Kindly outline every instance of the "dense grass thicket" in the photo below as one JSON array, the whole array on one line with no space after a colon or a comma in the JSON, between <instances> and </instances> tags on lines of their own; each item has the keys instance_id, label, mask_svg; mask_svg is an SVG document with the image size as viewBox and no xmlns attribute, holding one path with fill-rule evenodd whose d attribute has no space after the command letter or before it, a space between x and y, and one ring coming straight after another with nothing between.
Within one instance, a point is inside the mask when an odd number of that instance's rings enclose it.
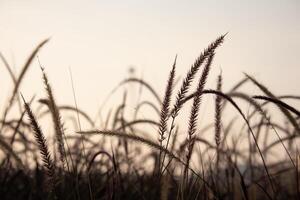
<instances>
[{"instance_id":1,"label":"dense grass thicket","mask_svg":"<svg viewBox=\"0 0 300 200\"><path fill-rule=\"evenodd\" d=\"M119 105L113 105L105 115L100 108L101 120L95 120L77 106L75 92L73 88L75 106L62 104L55 99L55 88L51 88L51 82L41 64L41 78L45 86L44 98L39 99L22 94L21 86L28 70L34 60L38 61L37 54L49 40L44 40L35 48L18 74L13 73L10 65L1 53L1 67L5 67L9 73L13 86L0 118L0 199L152 199L300 199L300 158L298 154L300 130L300 111L290 102L299 102L300 96L292 95L278 96L254 77L247 74L229 91L223 91L222 73L216 78L215 88L208 88L206 84L217 50L223 43L226 35L222 35L206 47L178 82L176 68L176 57L165 84L165 91L155 91L150 82L134 77L123 80L114 91L125 88L129 84L140 86L134 113L127 113L128 95L126 88ZM199 113L203 108L203 101L206 96L213 96L211 106L205 109L214 116L212 121L200 120ZM244 91L245 85L256 87L259 93L255 96ZM141 89L148 92L153 98L142 99ZM45 118L49 121L47 128L39 126ZM234 113L234 118L228 118L227 112ZM242 106L247 104L247 110ZM187 115L183 110L189 110Z\"/></svg>"}]
</instances>

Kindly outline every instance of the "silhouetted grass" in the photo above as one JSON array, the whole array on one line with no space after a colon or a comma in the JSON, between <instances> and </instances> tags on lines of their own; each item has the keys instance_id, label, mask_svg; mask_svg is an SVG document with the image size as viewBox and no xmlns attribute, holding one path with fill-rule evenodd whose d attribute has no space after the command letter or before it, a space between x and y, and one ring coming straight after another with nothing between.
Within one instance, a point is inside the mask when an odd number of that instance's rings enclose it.
<instances>
[{"instance_id":1,"label":"silhouetted grass","mask_svg":"<svg viewBox=\"0 0 300 200\"><path fill-rule=\"evenodd\" d=\"M277 96L259 81L248 74L228 91L223 90L226 81L219 74L216 89L207 88L206 83L218 47L223 43L226 35L222 35L209 45L197 58L177 89L175 71L177 55L171 69L163 97L145 80L134 77L123 80L109 95L101 106L99 115L95 119L101 118L101 124L77 105L74 86L73 88L75 106L59 104L54 97L55 89L50 86L50 80L42 67L42 77L47 95L36 102L33 97L29 104L23 99L24 105L14 103L26 73L40 49L48 40L41 42L30 55L18 77L13 72L10 65L1 53L0 57L14 84L10 95L1 114L0 149L0 199L163 199L300 199L300 183L299 139L300 115L298 106L287 104L285 99L300 100L299 96L292 94ZM109 106L109 99L128 83L139 85L139 95L136 101L129 98L131 91L127 88L124 92L119 104ZM213 107L205 109L214 114L213 120L205 116L201 122L198 116L202 109L201 101L209 95L214 95ZM53 128L43 129L38 124L51 113ZM257 95L247 93L246 84L258 87L262 93ZM19 106L20 113L10 117L8 114L15 106ZM141 88L148 90L154 98L143 98ZM276 105L285 117L281 121L272 105ZM135 112L129 113L129 99L135 103ZM176 118L180 115L188 120L187 124ZM185 106L191 109L187 116L184 110ZM199 78L195 77L203 65ZM70 124L67 132L64 128L65 124ZM81 123L90 128L82 129ZM32 109L37 105L41 108L36 110ZM24 114L28 114L28 120L24 119ZM108 110L106 117L104 110ZM196 89L192 90L194 83Z\"/></svg>"}]
</instances>

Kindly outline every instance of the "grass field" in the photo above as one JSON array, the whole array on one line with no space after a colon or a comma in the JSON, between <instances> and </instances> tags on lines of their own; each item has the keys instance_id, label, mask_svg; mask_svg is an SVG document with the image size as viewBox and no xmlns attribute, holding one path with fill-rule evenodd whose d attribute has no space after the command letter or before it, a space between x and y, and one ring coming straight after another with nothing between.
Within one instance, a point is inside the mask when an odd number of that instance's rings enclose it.
<instances>
[{"instance_id":1,"label":"grass field","mask_svg":"<svg viewBox=\"0 0 300 200\"><path fill-rule=\"evenodd\" d=\"M148 81L133 77L123 80L113 91L124 89L124 95L119 104L111 106L105 114L101 113L103 107L109 107L106 101L100 109L101 120L95 120L77 106L75 89L73 87L74 105L63 105L55 99L55 88L50 87L53 80L48 79L46 71L41 65L41 78L45 86L44 98L39 99L22 94L21 86L28 70L34 61L39 61L37 56L48 40L42 41L32 52L19 74L15 74L3 55L1 53L1 66L8 70L11 80L14 84L0 117L0 199L183 199L300 199L300 163L299 159L300 113L296 106L300 98L297 93L278 96L253 76L245 74L230 91L223 91L222 73L216 78L215 88L208 88L206 84L217 50L224 42L226 35L222 35L206 47L179 80L176 71L176 57L166 80L164 91L156 91ZM139 90L134 113L128 113L128 91L123 88L128 84L138 85ZM213 116L213 120L200 120L199 114L203 107L203 99L209 96L213 96L209 100L214 102L205 110ZM254 87L260 92L255 95L248 92L245 85ZM141 90L147 91L152 97L143 100ZM47 120L48 126L40 126L41 120ZM227 113L234 113L232 119Z\"/></svg>"}]
</instances>

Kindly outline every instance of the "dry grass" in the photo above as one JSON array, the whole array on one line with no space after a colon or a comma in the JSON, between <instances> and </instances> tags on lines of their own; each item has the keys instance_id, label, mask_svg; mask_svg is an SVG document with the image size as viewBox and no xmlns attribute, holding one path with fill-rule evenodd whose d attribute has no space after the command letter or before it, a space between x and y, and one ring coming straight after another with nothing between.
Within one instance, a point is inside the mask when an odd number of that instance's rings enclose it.
<instances>
[{"instance_id":1,"label":"dry grass","mask_svg":"<svg viewBox=\"0 0 300 200\"><path fill-rule=\"evenodd\" d=\"M109 95L98 111L103 115L105 109L110 110L100 124L77 106L75 92L73 87L75 106L59 104L56 100L47 75L42 67L42 78L46 92L46 97L35 101L33 97L31 102L22 104L17 95L21 88L21 84L28 69L39 51L49 40L42 41L30 55L18 77L13 73L9 64L1 53L0 57L3 65L8 72L14 85L12 92L1 116L0 150L1 154L0 173L0 196L4 199L165 199L300 199L299 160L298 146L299 141L300 113L297 107L285 102L287 98L298 102L300 97L294 94L290 95L277 96L259 81L248 74L228 91L224 91L223 87L226 83L219 74L216 89L209 89L206 85L217 49L223 42L226 35L222 35L209 45L199 56L192 65L180 85L176 87L176 57L168 78L163 99L159 94L147 81L134 77L122 81ZM109 99L128 83L139 85L139 94L135 112L131 115L127 114L130 91L126 90L119 105L108 106ZM201 102L208 94L215 97L212 110L213 120L200 121L199 114L202 110ZM54 128L47 129L45 136L39 124L50 113ZM253 95L244 90L246 84L256 86L262 94ZM185 116L184 108L189 107L188 125L176 118L180 115ZM8 118L8 113L19 105L20 115ZM154 98L143 99L140 89L147 89ZM271 107L277 106L284 116L284 120L278 119L276 110ZM90 127L87 131L81 128L81 123L85 123ZM70 124L67 135L64 129L65 123ZM204 66L195 84L196 75ZM37 105L41 107L37 110L32 110ZM29 120L23 119L26 112ZM16 97L20 104L15 104ZM190 89L195 85L196 90Z\"/></svg>"}]
</instances>

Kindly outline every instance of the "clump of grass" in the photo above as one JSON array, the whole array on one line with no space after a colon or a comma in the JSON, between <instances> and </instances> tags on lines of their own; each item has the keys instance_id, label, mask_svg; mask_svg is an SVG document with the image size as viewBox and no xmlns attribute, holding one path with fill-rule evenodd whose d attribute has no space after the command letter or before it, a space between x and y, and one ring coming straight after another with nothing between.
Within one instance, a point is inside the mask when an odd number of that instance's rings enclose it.
<instances>
[{"instance_id":1,"label":"clump of grass","mask_svg":"<svg viewBox=\"0 0 300 200\"><path fill-rule=\"evenodd\" d=\"M46 99L40 99L40 108L33 112L29 103L23 98L25 110L20 106L20 116L8 120L6 114L13 107L13 103L4 109L3 117L1 118L0 147L5 156L0 158L0 196L4 199L45 199L108 199L180 199L287 199L299 199L299 161L297 147L299 136L296 131L300 121L299 109L295 106L285 103L284 99L292 99L296 101L300 99L298 95L288 95L276 96L268 89L252 77L248 75L228 91L224 91L222 73L218 76L216 89L206 89L206 83L217 48L224 42L224 34L208 46L195 61L184 78L173 105L172 101L175 82L176 57L168 78L163 99L159 94L147 81L132 76L124 80L109 94L109 99L119 89L129 83L139 85L139 94L135 113L131 117L127 112L130 108L127 104L130 91L126 89L120 104L111 107L104 106L108 99L100 106L100 111L107 108L109 112L106 119L101 117L100 125L77 105L72 77L71 77L75 106L65 105L58 106L46 73L42 67L43 80L47 95ZM214 119L199 129L198 116L202 109L201 102L208 95L214 95ZM59 155L59 159L52 159L47 141L38 122L47 114L51 114L54 127L53 156ZM0 58L9 72L14 85L13 93L18 92L25 73L37 52L48 41L44 41L34 51L27 62L26 67L18 78L14 75L9 64L1 53ZM187 126L174 120L183 112L183 105L193 100ZM242 90L246 82L254 83L266 96L249 94ZM274 119L267 106L274 103L286 117L285 122ZM284 158L279 160L275 151L277 144L281 144L291 162ZM65 122L71 122L78 134L64 135L64 126ZM155 99L144 99L141 94L142 87L147 89ZM236 110L238 115L228 120L226 111L230 108ZM191 85L203 65L195 91L191 91ZM81 130L80 116L89 124L90 130ZM249 114L245 115L241 105L247 103ZM70 156L73 171L70 172L66 155ZM42 159L43 168L39 166L39 153ZM46 176L48 187L45 191L44 176ZM26 113L29 118L29 122L22 120ZM159 140L152 139L158 131ZM272 156L276 158L272 164L269 160ZM144 112L145 104L151 109ZM278 138L270 139L274 132ZM154 118L148 113L155 112ZM70 115L61 117L63 112ZM250 145L243 145L246 141ZM151 147L144 150L144 146ZM48 109L43 109L46 104Z\"/></svg>"},{"instance_id":2,"label":"clump of grass","mask_svg":"<svg viewBox=\"0 0 300 200\"><path fill-rule=\"evenodd\" d=\"M179 113L181 109L184 102L185 97L196 74L205 60L213 53L214 53L215 49L223 43L224 39L227 34L225 34L219 37L205 49L195 61L191 67L183 81L183 82L179 91L176 97L176 101L173 108L171 112L172 121L170 126L170 130L167 137L166 149L168 147L172 132L174 128L175 119ZM162 165L164 162L165 158L163 158L163 160Z\"/></svg>"}]
</instances>

